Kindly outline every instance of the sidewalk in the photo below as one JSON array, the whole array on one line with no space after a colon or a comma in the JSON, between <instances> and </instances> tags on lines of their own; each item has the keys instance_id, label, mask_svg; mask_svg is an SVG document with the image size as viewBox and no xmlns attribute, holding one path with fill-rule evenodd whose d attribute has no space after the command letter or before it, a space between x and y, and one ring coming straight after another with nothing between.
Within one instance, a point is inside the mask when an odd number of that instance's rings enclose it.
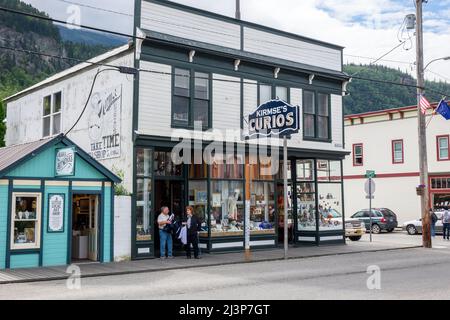
<instances>
[{"instance_id":1,"label":"sidewalk","mask_svg":"<svg viewBox=\"0 0 450 320\"><path fill-rule=\"evenodd\" d=\"M265 250L258 250L252 251L252 256L250 261L246 261L243 252L234 253L210 254L203 254L202 259L198 260L193 259L189 260L183 256L177 257L171 260L163 260L157 259L107 263L96 263L80 264L82 278L129 274L134 273L153 272L165 270L170 270L205 267L243 263L254 263L258 262L282 260L284 251L282 248ZM353 242L348 241L346 245L335 245L289 248L289 259L300 259L336 255L351 254L367 252L395 250L413 248L418 246L409 243L405 244L397 243L383 243L377 242L369 243L365 241ZM59 267L49 267L7 270L0 271L0 284L60 280L68 279L67 266L61 266Z\"/></svg>"}]
</instances>

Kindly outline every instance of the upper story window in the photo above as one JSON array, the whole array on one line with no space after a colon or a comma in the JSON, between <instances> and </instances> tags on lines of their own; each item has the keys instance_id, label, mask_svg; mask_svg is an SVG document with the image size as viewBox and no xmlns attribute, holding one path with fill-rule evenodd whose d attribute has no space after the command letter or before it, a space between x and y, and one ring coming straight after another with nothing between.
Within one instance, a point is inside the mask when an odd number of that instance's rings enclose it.
<instances>
[{"instance_id":1,"label":"upper story window","mask_svg":"<svg viewBox=\"0 0 450 320\"><path fill-rule=\"evenodd\" d=\"M204 129L211 127L211 100L210 96L211 80L210 74L186 69L175 68L173 95L172 118L172 122L173 126L180 127L193 128L196 121L197 122L201 122Z\"/></svg>"},{"instance_id":2,"label":"upper story window","mask_svg":"<svg viewBox=\"0 0 450 320\"><path fill-rule=\"evenodd\" d=\"M311 139L322 140L326 141L330 140L330 102L329 95L324 93L319 93L312 91L305 91L303 93L304 97L303 102L304 130L304 139Z\"/></svg>"},{"instance_id":3,"label":"upper story window","mask_svg":"<svg viewBox=\"0 0 450 320\"><path fill-rule=\"evenodd\" d=\"M353 165L356 166L363 166L363 144L354 144L353 147Z\"/></svg>"},{"instance_id":4,"label":"upper story window","mask_svg":"<svg viewBox=\"0 0 450 320\"><path fill-rule=\"evenodd\" d=\"M403 140L393 140L392 143L392 163L395 164L399 164L404 163L404 151Z\"/></svg>"},{"instance_id":5,"label":"upper story window","mask_svg":"<svg viewBox=\"0 0 450 320\"><path fill-rule=\"evenodd\" d=\"M449 135L444 135L442 136L437 136L437 160L440 161L450 160L449 153Z\"/></svg>"},{"instance_id":6,"label":"upper story window","mask_svg":"<svg viewBox=\"0 0 450 320\"><path fill-rule=\"evenodd\" d=\"M52 95L46 96L43 100L43 137L55 135L61 133L61 118L62 100L62 96L61 92L57 92Z\"/></svg>"},{"instance_id":7,"label":"upper story window","mask_svg":"<svg viewBox=\"0 0 450 320\"><path fill-rule=\"evenodd\" d=\"M288 93L289 91L287 87L279 86L273 86L270 84L259 84L259 104L261 104L277 98L286 102L289 102L289 95Z\"/></svg>"}]
</instances>

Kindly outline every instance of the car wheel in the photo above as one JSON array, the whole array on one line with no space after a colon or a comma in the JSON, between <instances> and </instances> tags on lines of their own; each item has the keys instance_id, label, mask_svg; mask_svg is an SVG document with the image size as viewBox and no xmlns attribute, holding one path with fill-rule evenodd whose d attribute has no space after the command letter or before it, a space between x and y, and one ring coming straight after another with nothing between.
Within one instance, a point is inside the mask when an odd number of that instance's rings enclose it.
<instances>
[{"instance_id":1,"label":"car wheel","mask_svg":"<svg viewBox=\"0 0 450 320\"><path fill-rule=\"evenodd\" d=\"M372 232L373 234L377 234L381 233L381 229L379 225L377 224L373 224L372 227Z\"/></svg>"},{"instance_id":2,"label":"car wheel","mask_svg":"<svg viewBox=\"0 0 450 320\"><path fill-rule=\"evenodd\" d=\"M417 230L415 226L413 225L408 225L406 228L407 233L410 235L415 235L417 234Z\"/></svg>"},{"instance_id":3,"label":"car wheel","mask_svg":"<svg viewBox=\"0 0 450 320\"><path fill-rule=\"evenodd\" d=\"M361 236L353 236L348 238L352 241L357 241L361 239Z\"/></svg>"}]
</instances>

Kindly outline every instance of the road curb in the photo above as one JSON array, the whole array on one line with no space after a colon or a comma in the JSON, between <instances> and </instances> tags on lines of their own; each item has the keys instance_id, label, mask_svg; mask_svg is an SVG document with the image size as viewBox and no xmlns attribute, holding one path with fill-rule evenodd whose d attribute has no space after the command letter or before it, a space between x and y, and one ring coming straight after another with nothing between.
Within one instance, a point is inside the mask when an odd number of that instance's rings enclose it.
<instances>
[{"instance_id":1,"label":"road curb","mask_svg":"<svg viewBox=\"0 0 450 320\"><path fill-rule=\"evenodd\" d=\"M205 264L203 265L197 265L177 266L158 269L150 269L132 270L112 272L103 272L92 274L81 275L80 279L87 278L114 276L127 275L131 274L148 273L164 271L170 271L184 269L194 269L210 267L244 264L278 261L285 260L283 256L278 258L269 258L245 261L246 260L226 262ZM422 246L415 245L417 246L413 246L379 249L367 250L363 250L348 252L328 253L304 256L288 257L287 260L295 260L316 258L330 256L335 256L355 254L389 251L403 250L410 249L421 248ZM60 276L40 278L30 279L24 279L0 281L0 285L20 283L26 283L43 282L64 280L68 279L69 275L65 276Z\"/></svg>"}]
</instances>

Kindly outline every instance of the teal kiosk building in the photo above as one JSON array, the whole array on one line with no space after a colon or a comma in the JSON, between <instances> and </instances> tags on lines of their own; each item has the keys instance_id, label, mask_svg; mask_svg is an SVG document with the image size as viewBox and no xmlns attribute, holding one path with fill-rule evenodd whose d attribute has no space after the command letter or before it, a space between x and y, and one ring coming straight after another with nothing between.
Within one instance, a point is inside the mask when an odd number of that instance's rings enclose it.
<instances>
[{"instance_id":1,"label":"teal kiosk building","mask_svg":"<svg viewBox=\"0 0 450 320\"><path fill-rule=\"evenodd\" d=\"M113 261L114 217L114 184L121 182L118 177L95 160L63 135L0 149L0 269L65 265L87 261L108 262Z\"/></svg>"}]
</instances>

